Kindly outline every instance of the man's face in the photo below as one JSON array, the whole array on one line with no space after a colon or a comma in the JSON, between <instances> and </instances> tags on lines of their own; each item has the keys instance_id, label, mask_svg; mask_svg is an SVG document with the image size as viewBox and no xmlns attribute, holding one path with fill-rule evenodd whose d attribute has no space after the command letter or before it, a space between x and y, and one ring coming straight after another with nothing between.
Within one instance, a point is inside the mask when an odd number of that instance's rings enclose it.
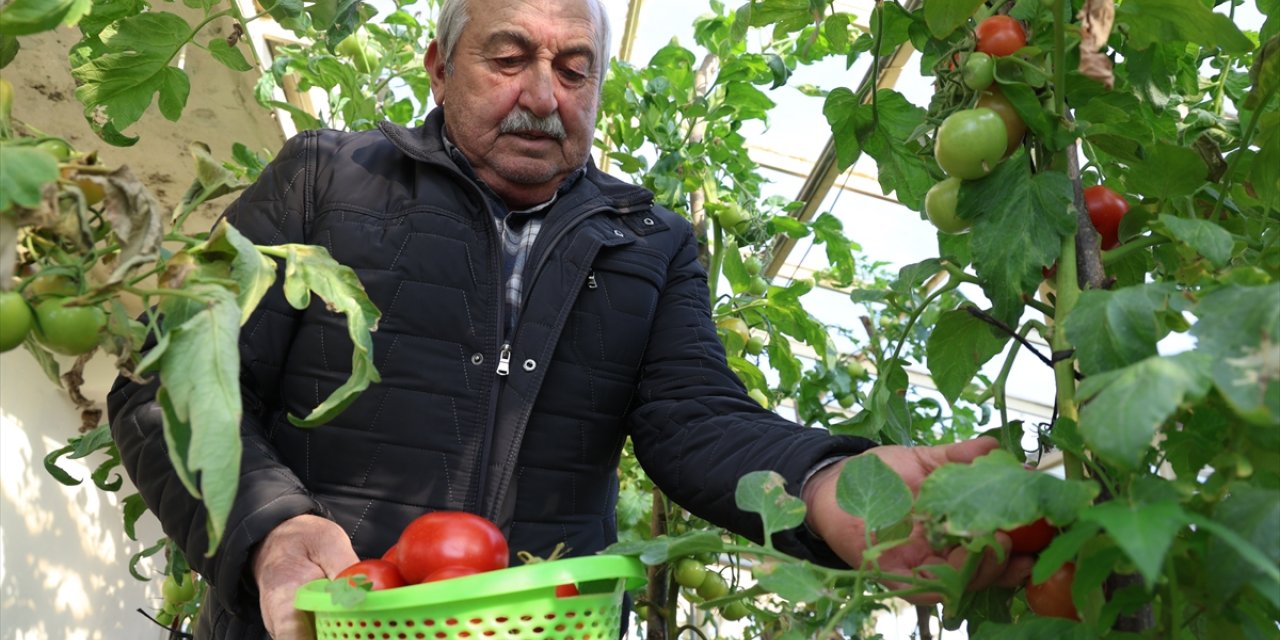
<instances>
[{"instance_id":1,"label":"man's face","mask_svg":"<svg viewBox=\"0 0 1280 640\"><path fill-rule=\"evenodd\" d=\"M584 164L592 143L599 92L599 58L608 54L597 50L597 16L587 0L470 0L468 11L470 18L454 48L451 73L436 42L432 41L425 60L436 102L442 106L450 139L461 149L481 179L512 207L527 206L548 200L564 178Z\"/></svg>"}]
</instances>

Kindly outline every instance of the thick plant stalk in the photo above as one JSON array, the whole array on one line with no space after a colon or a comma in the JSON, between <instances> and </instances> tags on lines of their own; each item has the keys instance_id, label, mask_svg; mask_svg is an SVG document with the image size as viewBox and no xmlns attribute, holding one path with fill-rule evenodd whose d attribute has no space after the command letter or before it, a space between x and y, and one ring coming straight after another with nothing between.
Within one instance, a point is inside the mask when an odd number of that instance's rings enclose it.
<instances>
[{"instance_id":1,"label":"thick plant stalk","mask_svg":"<svg viewBox=\"0 0 1280 640\"><path fill-rule=\"evenodd\" d=\"M669 564L662 564L648 567L648 583L646 589L646 597L649 602L646 629L646 640L667 640L668 623L675 621L667 619L668 611L674 618L674 607L669 607ZM654 540L667 533L667 522L665 504L665 499L660 490L655 487L652 492L652 503L651 536Z\"/></svg>"}]
</instances>

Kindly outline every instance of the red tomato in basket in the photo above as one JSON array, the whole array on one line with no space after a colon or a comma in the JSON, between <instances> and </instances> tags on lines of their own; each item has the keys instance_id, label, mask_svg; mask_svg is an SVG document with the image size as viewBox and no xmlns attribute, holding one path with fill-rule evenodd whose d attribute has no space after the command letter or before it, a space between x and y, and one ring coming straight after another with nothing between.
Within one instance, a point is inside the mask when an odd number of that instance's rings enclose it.
<instances>
[{"instance_id":1,"label":"red tomato in basket","mask_svg":"<svg viewBox=\"0 0 1280 640\"><path fill-rule=\"evenodd\" d=\"M351 579L358 575L364 575L371 583L374 591L405 586L406 582L395 564L380 559L360 561L348 567L338 574L338 578L348 577L348 583L354 585L355 581Z\"/></svg>"},{"instance_id":2,"label":"red tomato in basket","mask_svg":"<svg viewBox=\"0 0 1280 640\"><path fill-rule=\"evenodd\" d=\"M482 517L467 512L437 511L418 517L405 528L396 544L396 564L409 583L420 583L436 572L446 568L465 568L477 573L506 568L508 564L508 544L501 531L493 523Z\"/></svg>"},{"instance_id":3,"label":"red tomato in basket","mask_svg":"<svg viewBox=\"0 0 1280 640\"><path fill-rule=\"evenodd\" d=\"M469 567L458 567L445 567L435 571L430 574L422 581L423 583L432 582L471 575L479 572Z\"/></svg>"},{"instance_id":4,"label":"red tomato in basket","mask_svg":"<svg viewBox=\"0 0 1280 640\"><path fill-rule=\"evenodd\" d=\"M575 584L570 583L556 586L555 591L555 596L558 598L572 597L581 594Z\"/></svg>"},{"instance_id":5,"label":"red tomato in basket","mask_svg":"<svg viewBox=\"0 0 1280 640\"><path fill-rule=\"evenodd\" d=\"M394 544L382 555L381 559L388 562L395 563L397 558L397 548Z\"/></svg>"}]
</instances>

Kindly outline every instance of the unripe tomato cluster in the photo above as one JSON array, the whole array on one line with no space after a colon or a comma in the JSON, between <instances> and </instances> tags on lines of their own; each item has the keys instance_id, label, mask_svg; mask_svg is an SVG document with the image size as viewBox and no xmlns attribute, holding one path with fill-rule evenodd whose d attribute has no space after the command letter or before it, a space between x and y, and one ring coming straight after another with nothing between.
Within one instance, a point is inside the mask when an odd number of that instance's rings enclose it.
<instances>
[{"instance_id":1,"label":"unripe tomato cluster","mask_svg":"<svg viewBox=\"0 0 1280 640\"><path fill-rule=\"evenodd\" d=\"M85 354L98 346L108 316L98 305L83 303L74 299L80 292L75 283L61 275L36 275L29 280L21 292L16 290L0 292L0 352L11 350L23 343L29 334L33 334L41 345L55 353L74 356Z\"/></svg>"},{"instance_id":2,"label":"unripe tomato cluster","mask_svg":"<svg viewBox=\"0 0 1280 640\"><path fill-rule=\"evenodd\" d=\"M926 194L924 206L926 216L942 233L955 234L966 232L971 223L957 215L958 194L964 180L975 180L990 174L999 163L1015 152L1026 132L1026 125L995 82L996 59L1014 54L1026 45L1026 34L1020 22L1003 14L984 19L977 25L975 50L964 55L960 70L962 84L979 96L973 108L957 110L942 121L934 141L934 156L939 166L949 177L935 184Z\"/></svg>"},{"instance_id":3,"label":"unripe tomato cluster","mask_svg":"<svg viewBox=\"0 0 1280 640\"><path fill-rule=\"evenodd\" d=\"M193 611L184 611L188 604L196 600L199 592L196 575L189 571L177 575L171 574L165 576L161 590L163 600L161 608L155 615L155 621L165 626L169 626L185 615L190 615Z\"/></svg>"},{"instance_id":4,"label":"unripe tomato cluster","mask_svg":"<svg viewBox=\"0 0 1280 640\"><path fill-rule=\"evenodd\" d=\"M691 595L702 601L720 600L730 595L730 586L720 574L708 569L702 560L692 557L678 559L671 567L672 577L679 586L685 588L687 597ZM743 599L739 598L720 605L721 615L728 620L739 620L749 615L750 610Z\"/></svg>"},{"instance_id":5,"label":"unripe tomato cluster","mask_svg":"<svg viewBox=\"0 0 1280 640\"><path fill-rule=\"evenodd\" d=\"M362 560L348 567L338 574L338 578L347 578L348 584L357 585L356 576L364 576L371 585L371 590L385 590L408 585L432 582L506 568L509 561L508 543L498 527L483 517L466 512L436 511L418 517L407 525L394 545L379 559Z\"/></svg>"}]
</instances>

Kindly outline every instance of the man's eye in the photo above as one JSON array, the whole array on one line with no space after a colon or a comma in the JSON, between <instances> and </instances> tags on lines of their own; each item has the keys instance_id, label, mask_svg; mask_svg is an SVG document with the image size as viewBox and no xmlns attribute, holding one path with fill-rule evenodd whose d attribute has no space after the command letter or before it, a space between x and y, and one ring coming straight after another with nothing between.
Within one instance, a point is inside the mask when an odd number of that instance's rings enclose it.
<instances>
[{"instance_id":1,"label":"man's eye","mask_svg":"<svg viewBox=\"0 0 1280 640\"><path fill-rule=\"evenodd\" d=\"M499 66L505 68L514 68L520 66L523 62L523 58L518 56L507 56L505 57L500 57L495 59L495 63Z\"/></svg>"},{"instance_id":2,"label":"man's eye","mask_svg":"<svg viewBox=\"0 0 1280 640\"><path fill-rule=\"evenodd\" d=\"M587 78L585 74L569 68L563 68L559 71L566 81L576 84L584 82Z\"/></svg>"}]
</instances>

